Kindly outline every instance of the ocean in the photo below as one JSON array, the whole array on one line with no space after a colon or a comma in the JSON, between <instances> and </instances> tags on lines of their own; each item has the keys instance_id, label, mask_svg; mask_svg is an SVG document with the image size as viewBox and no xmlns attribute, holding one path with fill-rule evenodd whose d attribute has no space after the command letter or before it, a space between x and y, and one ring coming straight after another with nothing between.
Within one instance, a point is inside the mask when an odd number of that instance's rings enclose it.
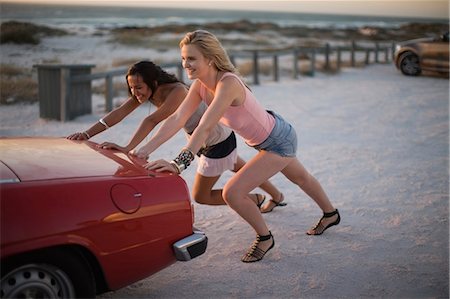
<instances>
[{"instance_id":1,"label":"ocean","mask_svg":"<svg viewBox=\"0 0 450 299\"><path fill-rule=\"evenodd\" d=\"M0 10L1 22L14 20L69 29L108 29L127 26L150 27L171 24L186 24L191 23L202 24L210 22L229 22L246 19L253 22L271 22L283 27L290 26L305 26L311 28L359 28L365 26L370 26L396 28L402 24L414 22L429 23L437 23L448 22L448 20L395 17L381 17L300 13L265 12L259 11L213 10L198 10L163 8L135 7L107 7L29 4L0 3Z\"/></svg>"}]
</instances>

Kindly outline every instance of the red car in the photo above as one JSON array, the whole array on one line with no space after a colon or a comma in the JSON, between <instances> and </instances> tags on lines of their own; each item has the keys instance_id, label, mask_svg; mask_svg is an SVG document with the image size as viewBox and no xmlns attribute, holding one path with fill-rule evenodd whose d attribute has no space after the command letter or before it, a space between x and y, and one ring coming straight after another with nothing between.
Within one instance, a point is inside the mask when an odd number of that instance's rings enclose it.
<instances>
[{"instance_id":1,"label":"red car","mask_svg":"<svg viewBox=\"0 0 450 299\"><path fill-rule=\"evenodd\" d=\"M208 237L193 228L193 209L185 181L178 175L151 172L141 167L145 162L115 151L98 149L96 143L73 141L61 138L0 138L1 250L1 298L89 298L110 290L115 290L147 277L179 260L186 261L205 253Z\"/></svg>"}]
</instances>

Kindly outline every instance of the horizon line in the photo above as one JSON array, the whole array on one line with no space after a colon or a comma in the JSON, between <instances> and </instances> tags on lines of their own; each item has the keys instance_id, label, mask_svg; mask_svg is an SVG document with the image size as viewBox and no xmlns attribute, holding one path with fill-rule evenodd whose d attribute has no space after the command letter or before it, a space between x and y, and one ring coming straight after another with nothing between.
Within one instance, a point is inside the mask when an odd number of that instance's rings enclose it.
<instances>
[{"instance_id":1,"label":"horizon line","mask_svg":"<svg viewBox=\"0 0 450 299\"><path fill-rule=\"evenodd\" d=\"M0 4L27 5L59 6L76 7L80 7L85 6L94 7L139 8L156 8L175 9L196 10L209 11L213 10L242 11L264 12L281 13L291 13L319 15L327 15L369 17L394 18L413 19L429 19L447 21L449 20L448 2L440 1L429 1L436 2L441 4L446 3L446 16L422 15L406 15L373 13L369 14L366 12L342 12L336 11L332 12L328 11L296 10L285 10L279 7L277 9L263 8L260 6L250 8L246 7L234 8L229 5L226 8L214 7L207 5L204 7L184 7L186 6L177 7L167 4L181 1L173 1L169 0L164 2L161 1L155 2L130 1L127 5L119 1L108 1L108 3L102 3L99 1L89 1L85 2L81 0L77 2L54 2L50 0L0 0ZM190 3L228 3L233 2L240 3L253 1L238 1L232 0L230 1L212 1L208 2L198 1L190 1ZM283 3L300 4L313 1L277 1L276 3L285 2ZM357 1L335 1L333 2L347 2L357 3ZM327 1L317 0L317 2L332 2L334 1ZM271 1L260 1L268 3ZM409 3L415 3L413 1Z\"/></svg>"}]
</instances>

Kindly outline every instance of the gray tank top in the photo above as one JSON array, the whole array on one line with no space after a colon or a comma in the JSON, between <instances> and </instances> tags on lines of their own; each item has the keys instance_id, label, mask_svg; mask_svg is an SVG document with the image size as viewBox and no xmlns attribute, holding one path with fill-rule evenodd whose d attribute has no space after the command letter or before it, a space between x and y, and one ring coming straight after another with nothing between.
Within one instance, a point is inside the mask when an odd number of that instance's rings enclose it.
<instances>
[{"instance_id":1,"label":"gray tank top","mask_svg":"<svg viewBox=\"0 0 450 299\"><path fill-rule=\"evenodd\" d=\"M220 123L218 123L213 129L208 137L205 142L204 146L209 146L217 144L223 141L228 138L232 131L231 129L225 126ZM209 107L202 101L195 112L191 116L186 123L184 127L185 132L189 135L191 135L199 123L201 118L207 109Z\"/></svg>"}]
</instances>

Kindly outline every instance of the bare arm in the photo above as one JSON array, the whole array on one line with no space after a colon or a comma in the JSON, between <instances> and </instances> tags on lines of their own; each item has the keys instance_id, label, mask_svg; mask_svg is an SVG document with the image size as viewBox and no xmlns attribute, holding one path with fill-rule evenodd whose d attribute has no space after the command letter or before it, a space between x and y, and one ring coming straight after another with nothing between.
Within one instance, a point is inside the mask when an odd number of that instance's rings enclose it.
<instances>
[{"instance_id":1,"label":"bare arm","mask_svg":"<svg viewBox=\"0 0 450 299\"><path fill-rule=\"evenodd\" d=\"M187 149L193 154L199 151L214 126L217 125L220 119L228 108L233 105L240 105L244 101L245 95L243 88L237 80L233 78L226 78L217 84L214 98L188 142ZM162 160L147 163L146 168L158 171L163 171L180 172L180 170L176 170L173 166L166 161Z\"/></svg>"},{"instance_id":2,"label":"bare arm","mask_svg":"<svg viewBox=\"0 0 450 299\"><path fill-rule=\"evenodd\" d=\"M178 132L185 124L189 118L194 112L197 108L201 101L200 97L198 93L198 88L197 83L199 82L194 82L192 86L189 91L187 96L182 103L175 112L170 116L169 116L156 133L149 141L138 150L133 153L134 154L141 158L146 158L160 146L168 140Z\"/></svg>"},{"instance_id":3,"label":"bare arm","mask_svg":"<svg viewBox=\"0 0 450 299\"><path fill-rule=\"evenodd\" d=\"M115 148L120 150L126 153L130 151L136 147L160 122L168 118L172 114L173 114L183 101L187 94L187 91L185 87L180 85L172 90L167 96L162 105L154 112L148 116L143 120L131 139L127 145L123 147L121 147L113 143L103 143L101 146L104 148Z\"/></svg>"},{"instance_id":4,"label":"bare arm","mask_svg":"<svg viewBox=\"0 0 450 299\"><path fill-rule=\"evenodd\" d=\"M205 113L201 119L198 126L194 131L186 147L195 153L201 148L211 131L219 122L226 110L233 105L239 105L243 102L245 95L242 87L236 79L228 77L218 82L213 100L212 101Z\"/></svg>"},{"instance_id":5,"label":"bare arm","mask_svg":"<svg viewBox=\"0 0 450 299\"><path fill-rule=\"evenodd\" d=\"M122 120L133 111L140 105L137 101L130 97L126 102L103 117L103 121L110 127L111 127L118 123ZM105 126L99 122L97 122L87 130L83 132L78 132L70 135L66 138L73 140L86 140L106 130Z\"/></svg>"}]
</instances>

